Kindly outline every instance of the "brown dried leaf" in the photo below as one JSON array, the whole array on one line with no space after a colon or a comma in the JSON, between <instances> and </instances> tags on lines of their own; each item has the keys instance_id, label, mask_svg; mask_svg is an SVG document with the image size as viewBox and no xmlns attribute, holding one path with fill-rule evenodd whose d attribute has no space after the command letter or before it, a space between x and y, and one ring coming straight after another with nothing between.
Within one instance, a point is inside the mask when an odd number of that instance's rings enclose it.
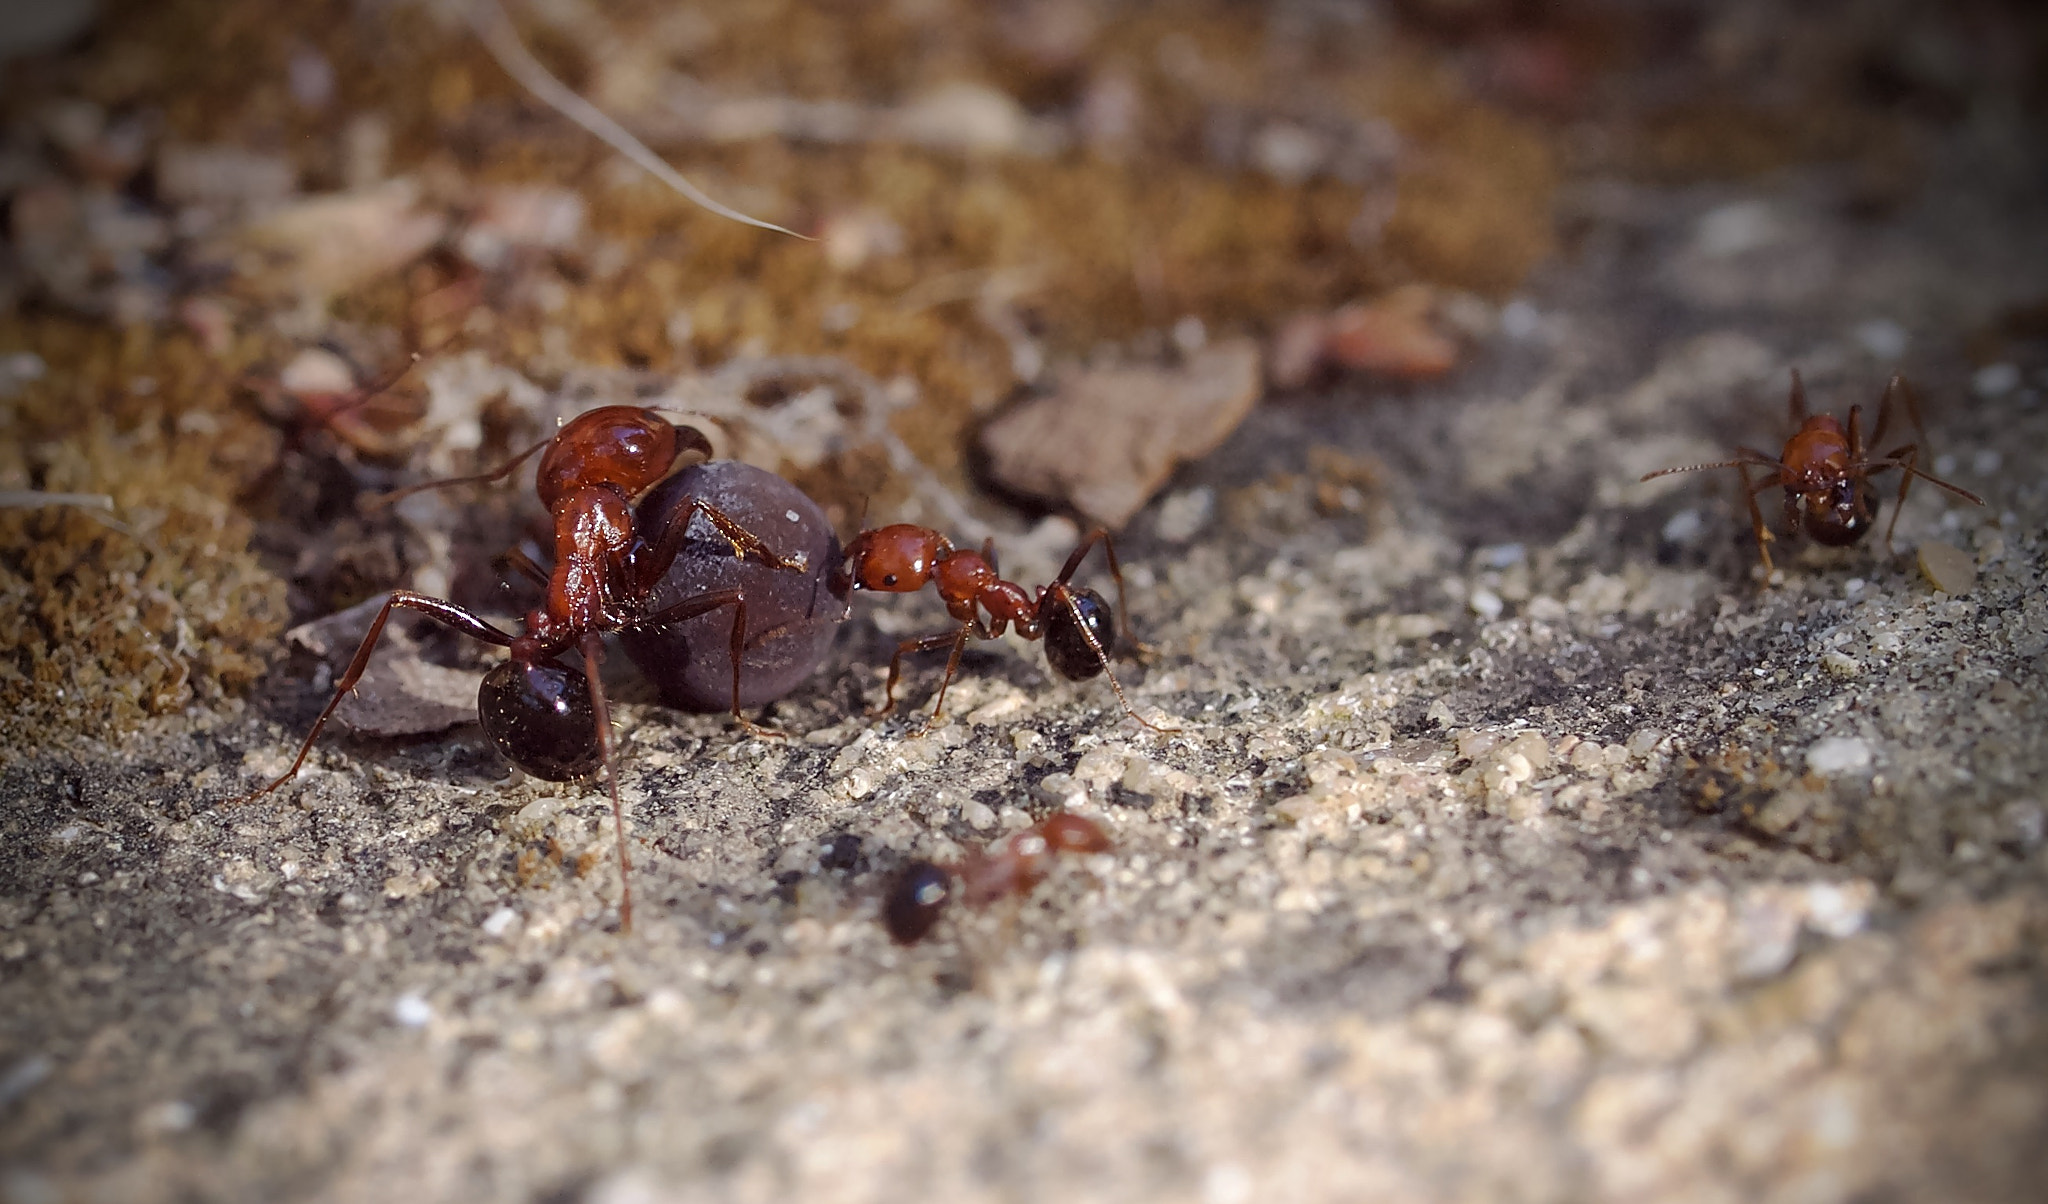
<instances>
[{"instance_id":1,"label":"brown dried leaf","mask_svg":"<svg viewBox=\"0 0 2048 1204\"><path fill-rule=\"evenodd\" d=\"M1325 350L1331 360L1343 366L1413 380L1427 379L1442 375L1456 365L1457 342L1437 330L1432 320L1435 301L1432 289L1408 285L1369 302L1346 305L1332 315Z\"/></svg>"},{"instance_id":2,"label":"brown dried leaf","mask_svg":"<svg viewBox=\"0 0 2048 1204\"><path fill-rule=\"evenodd\" d=\"M1123 525L1167 479L1176 465L1212 452L1238 425L1261 395L1259 351L1252 339L1232 339L1199 351L1177 366L1108 368L1078 371L1061 377L1052 393L1027 402L990 423L981 436L995 479L1012 490L1066 504L1110 528Z\"/></svg>"}]
</instances>

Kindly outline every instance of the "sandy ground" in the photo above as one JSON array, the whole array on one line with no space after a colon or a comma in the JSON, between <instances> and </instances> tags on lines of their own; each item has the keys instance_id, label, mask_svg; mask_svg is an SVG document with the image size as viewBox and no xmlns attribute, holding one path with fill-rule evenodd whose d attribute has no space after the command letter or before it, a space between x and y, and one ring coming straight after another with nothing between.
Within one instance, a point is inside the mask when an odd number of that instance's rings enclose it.
<instances>
[{"instance_id":1,"label":"sandy ground","mask_svg":"<svg viewBox=\"0 0 2048 1204\"><path fill-rule=\"evenodd\" d=\"M826 670L770 714L788 741L744 740L721 719L629 704L619 716L639 916L619 935L608 810L597 793L513 776L474 728L420 741L329 738L299 782L255 807L220 801L282 766L320 695L306 676L278 678L250 704L158 723L114 746L9 767L0 866L0 1195L9 1200L890 1200L2022 1200L2048 1171L2048 796L2048 547L2048 360L1981 370L1963 340L2041 293L2048 261L2038 188L1958 149L1922 199L1885 218L1843 218L1844 181L1817 169L1737 187L1576 184L1563 203L1573 246L1521 295L1474 361L1441 385L1279 397L1137 519L1125 544L1135 624L1160 655L1118 669L1136 705L1180 730L1157 735L1123 719L1105 685L1056 682L1032 645L975 650L937 731L911 739L936 669L912 674L908 716L865 720L892 640L938 624L931 598L864 606ZM1987 499L1981 510L1920 487L1899 519L1897 550L1779 551L1782 579L1761 587L1731 472L1635 483L1642 472L1776 442L1791 367L1825 409L1870 404L1901 366L1922 386L1936 471ZM1025 903L952 918L923 946L892 947L875 919L887 877L912 856L950 856L1063 806L1100 818L1117 849L1067 866ZM1979 573L1959 595L1932 589L1913 553L1935 539L1969 552Z\"/></svg>"}]
</instances>

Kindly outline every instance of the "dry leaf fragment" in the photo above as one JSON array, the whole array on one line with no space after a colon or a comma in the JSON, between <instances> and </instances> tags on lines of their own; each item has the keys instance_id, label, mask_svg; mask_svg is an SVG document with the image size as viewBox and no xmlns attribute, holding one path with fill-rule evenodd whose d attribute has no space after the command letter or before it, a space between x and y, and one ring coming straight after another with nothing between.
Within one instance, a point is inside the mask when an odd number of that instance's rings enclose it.
<instances>
[{"instance_id":1,"label":"dry leaf fragment","mask_svg":"<svg viewBox=\"0 0 2048 1204\"><path fill-rule=\"evenodd\" d=\"M982 442L997 482L1018 492L1062 503L1107 526L1120 527L1161 487L1178 464L1212 452L1235 429L1261 395L1259 352L1253 340L1242 338L1216 343L1174 366L1123 366L1057 375L1055 389L1000 416L983 431Z\"/></svg>"},{"instance_id":2,"label":"dry leaf fragment","mask_svg":"<svg viewBox=\"0 0 2048 1204\"><path fill-rule=\"evenodd\" d=\"M242 227L234 238L237 274L260 291L324 299L399 269L433 246L444 234L448 221L441 213L418 207L419 188L410 180L396 179L367 190L311 197L276 209Z\"/></svg>"},{"instance_id":3,"label":"dry leaf fragment","mask_svg":"<svg viewBox=\"0 0 2048 1204\"><path fill-rule=\"evenodd\" d=\"M1458 347L1454 340L1436 329L1432 321L1435 304L1434 292L1425 286L1403 286L1369 302L1346 305L1332 315L1325 350L1331 360L1343 366L1413 380L1428 379L1447 373L1456 363Z\"/></svg>"},{"instance_id":4,"label":"dry leaf fragment","mask_svg":"<svg viewBox=\"0 0 2048 1204\"><path fill-rule=\"evenodd\" d=\"M1964 594L1974 585L1977 572L1974 558L1968 553L1947 543L1929 540L1921 543L1918 548L1918 562L1922 572L1936 589L1952 595Z\"/></svg>"}]
</instances>

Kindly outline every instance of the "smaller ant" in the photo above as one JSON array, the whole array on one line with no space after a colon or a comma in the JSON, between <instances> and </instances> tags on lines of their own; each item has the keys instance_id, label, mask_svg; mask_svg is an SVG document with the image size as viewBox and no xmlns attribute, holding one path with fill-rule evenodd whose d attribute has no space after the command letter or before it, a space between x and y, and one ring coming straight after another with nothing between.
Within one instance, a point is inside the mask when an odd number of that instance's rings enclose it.
<instances>
[{"instance_id":1,"label":"smaller ant","mask_svg":"<svg viewBox=\"0 0 2048 1204\"><path fill-rule=\"evenodd\" d=\"M972 851L958 864L945 865L927 861L913 862L898 874L883 904L883 922L893 941L907 946L927 936L955 896L976 909L1008 896L1024 896L1050 875L1053 856L1060 853L1100 853L1112 848L1108 836L1094 821L1069 813L1059 813L999 841L986 853Z\"/></svg>"},{"instance_id":2,"label":"smaller ant","mask_svg":"<svg viewBox=\"0 0 2048 1204\"><path fill-rule=\"evenodd\" d=\"M1768 544L1776 538L1767 526L1757 500L1758 493L1773 486L1783 489L1784 516L1788 537L1802 530L1815 542L1834 547L1852 546L1868 532L1880 507L1879 498L1867 487L1873 474L1893 467L1902 471L1898 496L1884 535L1888 555L1896 522L1914 478L1921 478L1973 504L1984 505L1979 496L1917 469L1919 443L1903 444L1882 457L1868 458L1860 429L1860 406L1851 406L1846 427L1831 414L1808 415L1803 381L1795 368L1787 407L1796 429L1777 459L1749 447L1739 447L1734 460L1669 468L1645 474L1643 481L1672 474L1732 467L1741 473L1765 578L1774 571ZM1895 405L1903 405L1920 441L1926 438L1915 395L1901 376L1893 375L1883 394L1870 445L1881 444ZM1758 481L1748 476L1749 467L1763 468L1769 474Z\"/></svg>"},{"instance_id":3,"label":"smaller ant","mask_svg":"<svg viewBox=\"0 0 2048 1204\"><path fill-rule=\"evenodd\" d=\"M286 772L235 802L248 803L281 787L301 769L325 723L362 677L393 609L411 609L484 643L506 648L510 657L485 675L478 693L479 721L494 745L520 768L543 780L568 781L604 769L611 798L621 871L621 931L630 931L632 908L627 851L607 701L598 671L604 633L675 623L730 606L734 613L731 640L733 714L744 728L760 732L739 713L746 634L746 593L742 588L707 592L666 603L654 602L655 592L683 547L694 517L703 516L741 559L751 553L778 570L806 572L805 561L777 556L760 538L716 508L693 497L667 511L658 530L637 530L632 503L666 478L685 454L711 455L709 440L693 427L672 424L652 408L607 406L585 412L499 468L478 476L426 483L398 493L505 478L530 457L542 451L534 487L555 522L555 564L549 571L516 552L512 563L547 588L543 604L529 612L517 637L449 601L401 589L388 596ZM571 652L580 654L581 671L560 659Z\"/></svg>"},{"instance_id":4,"label":"smaller ant","mask_svg":"<svg viewBox=\"0 0 2048 1204\"><path fill-rule=\"evenodd\" d=\"M1025 640L1044 640L1048 663L1061 675L1074 682L1105 675L1126 714L1153 731L1171 731L1145 719L1130 704L1108 663L1119 632L1136 650L1145 648L1129 630L1124 583L1109 532L1097 527L1073 550L1056 579L1033 595L1023 586L1000 579L991 539L977 552L958 549L938 531L909 524L896 524L861 531L848 546L834 582L835 588L896 593L915 592L934 584L959 626L955 630L901 642L890 662L883 705L872 714L890 712L905 655L945 647L951 650L931 716L919 733L929 731L941 714L945 690L956 674L967 639L996 639L1012 626ZM1123 623L1095 590L1069 584L1087 553L1101 544L1116 586Z\"/></svg>"}]
</instances>

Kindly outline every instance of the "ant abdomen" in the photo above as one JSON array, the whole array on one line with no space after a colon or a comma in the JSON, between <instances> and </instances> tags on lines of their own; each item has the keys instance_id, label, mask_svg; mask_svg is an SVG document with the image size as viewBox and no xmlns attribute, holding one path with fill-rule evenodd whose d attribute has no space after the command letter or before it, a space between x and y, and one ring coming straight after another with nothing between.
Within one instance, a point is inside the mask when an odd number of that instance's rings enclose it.
<instances>
[{"instance_id":1,"label":"ant abdomen","mask_svg":"<svg viewBox=\"0 0 2048 1204\"><path fill-rule=\"evenodd\" d=\"M937 923L953 893L953 875L946 869L929 861L919 861L907 866L895 880L883 905L884 927L897 944L914 944L926 936Z\"/></svg>"},{"instance_id":2,"label":"ant abdomen","mask_svg":"<svg viewBox=\"0 0 2048 1204\"><path fill-rule=\"evenodd\" d=\"M737 613L730 606L676 622L622 630L620 641L669 706L698 713L760 705L786 695L812 673L825 656L848 610L847 593L832 580L842 558L840 543L827 518L811 498L780 476L738 461L720 460L688 467L655 487L640 503L635 522L641 529L660 530L692 499L716 508L793 560L801 557L807 571L792 571L752 558L736 558L731 543L710 524L699 522L644 605L651 612L692 597L743 589L746 601L746 644L737 701L733 694L730 636Z\"/></svg>"},{"instance_id":3,"label":"ant abdomen","mask_svg":"<svg viewBox=\"0 0 2048 1204\"><path fill-rule=\"evenodd\" d=\"M1042 607L1045 649L1048 662L1061 676L1074 681L1086 680L1103 674L1106 658L1114 654L1116 639L1115 614L1108 603L1092 589L1072 588L1064 591L1072 606L1059 597L1048 597Z\"/></svg>"},{"instance_id":4,"label":"ant abdomen","mask_svg":"<svg viewBox=\"0 0 2048 1204\"><path fill-rule=\"evenodd\" d=\"M582 672L554 663L525 664L511 659L490 670L479 687L478 718L488 737L505 757L533 776L553 781L569 781L593 773L602 761L588 681Z\"/></svg>"}]
</instances>

